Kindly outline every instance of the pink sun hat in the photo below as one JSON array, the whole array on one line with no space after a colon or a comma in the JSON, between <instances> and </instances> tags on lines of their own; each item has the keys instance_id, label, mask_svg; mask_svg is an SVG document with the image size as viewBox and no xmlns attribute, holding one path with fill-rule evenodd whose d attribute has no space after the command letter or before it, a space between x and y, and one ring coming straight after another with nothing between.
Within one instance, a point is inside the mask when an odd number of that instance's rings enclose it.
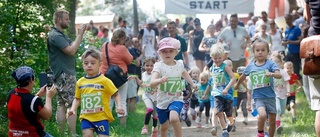
<instances>
[{"instance_id":1,"label":"pink sun hat","mask_svg":"<svg viewBox=\"0 0 320 137\"><path fill-rule=\"evenodd\" d=\"M167 38L163 38L162 41L161 39L158 45L158 49L159 47L158 51L162 51L160 50L168 48L172 49L175 49L179 51L180 49L180 41L174 38L169 37L165 37Z\"/></svg>"}]
</instances>

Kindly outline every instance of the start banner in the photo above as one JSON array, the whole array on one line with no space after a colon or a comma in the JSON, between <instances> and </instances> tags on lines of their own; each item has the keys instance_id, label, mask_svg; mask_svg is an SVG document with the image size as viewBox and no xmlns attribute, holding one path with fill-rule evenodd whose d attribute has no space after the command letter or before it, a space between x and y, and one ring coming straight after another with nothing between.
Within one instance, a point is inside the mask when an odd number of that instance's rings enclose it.
<instances>
[{"instance_id":1,"label":"start banner","mask_svg":"<svg viewBox=\"0 0 320 137\"><path fill-rule=\"evenodd\" d=\"M242 14L246 14L250 12L253 12L254 8L254 1L256 0L165 0L165 14L230 14L235 13Z\"/></svg>"}]
</instances>

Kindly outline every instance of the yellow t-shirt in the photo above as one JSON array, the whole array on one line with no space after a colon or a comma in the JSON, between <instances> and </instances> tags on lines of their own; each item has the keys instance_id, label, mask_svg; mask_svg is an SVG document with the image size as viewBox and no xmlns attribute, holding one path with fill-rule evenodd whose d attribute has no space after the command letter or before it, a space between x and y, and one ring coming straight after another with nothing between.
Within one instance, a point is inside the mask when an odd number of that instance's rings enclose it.
<instances>
[{"instance_id":1,"label":"yellow t-shirt","mask_svg":"<svg viewBox=\"0 0 320 137\"><path fill-rule=\"evenodd\" d=\"M238 90L234 90L234 94L233 97L238 97ZM238 80L240 77L238 73L234 73L235 78Z\"/></svg>"},{"instance_id":2,"label":"yellow t-shirt","mask_svg":"<svg viewBox=\"0 0 320 137\"><path fill-rule=\"evenodd\" d=\"M80 99L81 103L80 107L81 107L80 115L79 120L85 119L91 122L95 122L104 120L108 120L108 122L110 122L114 121L114 118L110 109L109 104L111 96L117 91L117 89L114 85L111 80L100 74L96 77L94 78L87 78L83 77L78 80L76 85L75 98Z\"/></svg>"}]
</instances>

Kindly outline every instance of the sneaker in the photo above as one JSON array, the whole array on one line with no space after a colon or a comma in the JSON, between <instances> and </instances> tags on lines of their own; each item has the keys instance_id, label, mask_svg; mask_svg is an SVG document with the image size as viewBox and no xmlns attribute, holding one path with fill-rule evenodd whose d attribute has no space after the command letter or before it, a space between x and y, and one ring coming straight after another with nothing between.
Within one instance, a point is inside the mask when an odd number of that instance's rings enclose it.
<instances>
[{"instance_id":1,"label":"sneaker","mask_svg":"<svg viewBox=\"0 0 320 137\"><path fill-rule=\"evenodd\" d=\"M212 136L216 136L217 134L217 127L213 127L210 132L212 135Z\"/></svg>"},{"instance_id":2,"label":"sneaker","mask_svg":"<svg viewBox=\"0 0 320 137\"><path fill-rule=\"evenodd\" d=\"M265 137L265 134L263 133L257 133L256 137Z\"/></svg>"},{"instance_id":3,"label":"sneaker","mask_svg":"<svg viewBox=\"0 0 320 137\"><path fill-rule=\"evenodd\" d=\"M229 132L235 129L233 128L236 126L228 124L227 127L227 131Z\"/></svg>"},{"instance_id":4,"label":"sneaker","mask_svg":"<svg viewBox=\"0 0 320 137\"><path fill-rule=\"evenodd\" d=\"M185 122L188 128L189 127L191 126L191 122L189 118L187 118Z\"/></svg>"},{"instance_id":5,"label":"sneaker","mask_svg":"<svg viewBox=\"0 0 320 137\"><path fill-rule=\"evenodd\" d=\"M234 126L234 128L230 131L232 132L236 132L236 126Z\"/></svg>"},{"instance_id":6,"label":"sneaker","mask_svg":"<svg viewBox=\"0 0 320 137\"><path fill-rule=\"evenodd\" d=\"M201 118L199 117L196 118L196 123L200 123L201 122Z\"/></svg>"},{"instance_id":7,"label":"sneaker","mask_svg":"<svg viewBox=\"0 0 320 137\"><path fill-rule=\"evenodd\" d=\"M222 137L229 137L229 135L228 131L223 131L222 133Z\"/></svg>"},{"instance_id":8,"label":"sneaker","mask_svg":"<svg viewBox=\"0 0 320 137\"><path fill-rule=\"evenodd\" d=\"M158 137L158 130L152 130L151 137Z\"/></svg>"},{"instance_id":9,"label":"sneaker","mask_svg":"<svg viewBox=\"0 0 320 137\"><path fill-rule=\"evenodd\" d=\"M205 128L209 128L209 124L205 124L204 127Z\"/></svg>"},{"instance_id":10,"label":"sneaker","mask_svg":"<svg viewBox=\"0 0 320 137\"><path fill-rule=\"evenodd\" d=\"M248 118L244 118L243 123L244 125L248 125Z\"/></svg>"},{"instance_id":11,"label":"sneaker","mask_svg":"<svg viewBox=\"0 0 320 137\"><path fill-rule=\"evenodd\" d=\"M296 117L293 117L292 119L292 123L295 123L296 121Z\"/></svg>"},{"instance_id":12,"label":"sneaker","mask_svg":"<svg viewBox=\"0 0 320 137\"><path fill-rule=\"evenodd\" d=\"M269 137L268 131L267 133L266 131L264 137Z\"/></svg>"},{"instance_id":13,"label":"sneaker","mask_svg":"<svg viewBox=\"0 0 320 137\"><path fill-rule=\"evenodd\" d=\"M281 134L282 130L283 132L283 127L281 126L277 127L276 130L277 134Z\"/></svg>"},{"instance_id":14,"label":"sneaker","mask_svg":"<svg viewBox=\"0 0 320 137\"><path fill-rule=\"evenodd\" d=\"M143 135L147 135L148 133L148 128L144 126L141 131L142 136Z\"/></svg>"},{"instance_id":15,"label":"sneaker","mask_svg":"<svg viewBox=\"0 0 320 137\"><path fill-rule=\"evenodd\" d=\"M199 128L201 128L201 123L196 123L196 127Z\"/></svg>"}]
</instances>

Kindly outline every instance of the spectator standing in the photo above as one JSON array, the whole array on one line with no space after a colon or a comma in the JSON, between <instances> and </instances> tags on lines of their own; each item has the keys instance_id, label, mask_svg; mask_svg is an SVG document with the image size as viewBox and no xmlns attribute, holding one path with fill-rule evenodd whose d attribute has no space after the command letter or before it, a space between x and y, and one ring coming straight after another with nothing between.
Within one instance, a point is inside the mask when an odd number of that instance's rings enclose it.
<instances>
[{"instance_id":1,"label":"spectator standing","mask_svg":"<svg viewBox=\"0 0 320 137\"><path fill-rule=\"evenodd\" d=\"M320 14L320 0L306 0L305 15L307 23L311 25L310 26L308 33L308 36L319 35L320 33L320 20L319 22ZM309 84L311 100L311 109L316 111L315 122L315 129L317 137L320 137L320 122L319 124L320 118L320 85L320 78L318 77L310 77L309 75L308 80L309 78Z\"/></svg>"},{"instance_id":2,"label":"spectator standing","mask_svg":"<svg viewBox=\"0 0 320 137\"><path fill-rule=\"evenodd\" d=\"M288 14L285 15L285 19L287 26L287 27L285 31L285 36L283 42L282 40L282 45L287 47L288 50L286 54L286 61L290 61L293 63L294 67L294 73L298 75L299 79L301 79L302 78L300 74L301 66L301 61L299 53L300 53L300 43L302 39L301 32L301 31L299 28L299 27L293 25L292 19L293 19L292 15Z\"/></svg>"},{"instance_id":3,"label":"spectator standing","mask_svg":"<svg viewBox=\"0 0 320 137\"><path fill-rule=\"evenodd\" d=\"M145 57L153 57L157 58L157 54L156 51L157 47L156 36L155 32L153 28L154 28L155 22L156 20L152 18L148 18L146 21L146 27L140 30L140 31L138 35L139 42L141 39L142 47L142 52L143 52Z\"/></svg>"},{"instance_id":4,"label":"spectator standing","mask_svg":"<svg viewBox=\"0 0 320 137\"><path fill-rule=\"evenodd\" d=\"M74 42L67 36L63 32L63 30L68 28L70 22L69 17L69 13L64 10L60 10L55 12L53 17L54 19L54 26L49 33L47 41L47 45L49 57L49 63L54 75L54 82L56 86L58 91L57 102L57 106L56 117L60 133L60 136L64 136L65 128L65 124L68 120L69 130L73 136L77 136L76 131L76 121L77 115L70 116L66 120L66 110L71 107L74 97L76 81L76 61L74 57L79 47L83 37L84 32L86 28L86 25L82 25L78 30L78 34Z\"/></svg>"},{"instance_id":5,"label":"spectator standing","mask_svg":"<svg viewBox=\"0 0 320 137\"><path fill-rule=\"evenodd\" d=\"M278 29L277 28L277 27L274 20L272 19L269 21L270 27L269 35L271 36L272 41L272 45L271 52L281 52L284 56L285 54L285 46L281 45L282 39L283 39L282 32Z\"/></svg>"},{"instance_id":6,"label":"spectator standing","mask_svg":"<svg viewBox=\"0 0 320 137\"><path fill-rule=\"evenodd\" d=\"M192 54L194 59L195 65L202 71L205 66L205 53L199 51L199 47L204 36L204 31L201 27L201 24L200 19L196 18L194 21L195 29L192 31L190 31L189 36L190 39L188 40L191 42L193 54Z\"/></svg>"},{"instance_id":7,"label":"spectator standing","mask_svg":"<svg viewBox=\"0 0 320 137\"><path fill-rule=\"evenodd\" d=\"M257 32L258 30L260 25L263 23L267 25L267 31L271 30L270 29L270 27L268 19L268 14L264 11L262 11L260 17L260 19L256 22L255 27Z\"/></svg>"},{"instance_id":8,"label":"spectator standing","mask_svg":"<svg viewBox=\"0 0 320 137\"><path fill-rule=\"evenodd\" d=\"M127 65L131 64L133 58L132 56L124 45L125 41L127 37L124 29L117 29L113 34L112 39L111 37L111 42L103 44L101 50L100 50L102 54L102 63L100 67L100 72L101 74L105 74L105 73L108 68L108 64L106 58L106 44L108 44L108 48L109 64L116 65L120 67L123 71L125 73L129 72L128 71ZM125 112L124 115L120 114L118 114L118 116L120 120L120 124L124 127L126 126L127 106L127 102L126 104L128 86L127 83L125 83L119 87L118 88L118 93L120 94L122 106ZM110 108L113 108L114 104L113 98L110 102Z\"/></svg>"}]
</instances>

